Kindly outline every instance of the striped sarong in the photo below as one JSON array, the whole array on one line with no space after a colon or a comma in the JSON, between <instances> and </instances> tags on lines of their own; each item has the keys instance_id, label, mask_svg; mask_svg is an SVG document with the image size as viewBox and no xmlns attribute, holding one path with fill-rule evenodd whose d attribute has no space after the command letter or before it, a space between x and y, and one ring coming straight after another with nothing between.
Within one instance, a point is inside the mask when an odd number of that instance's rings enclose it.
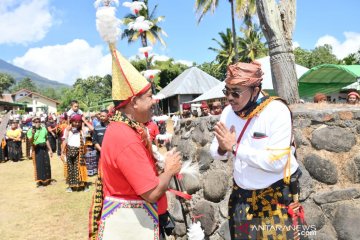
<instances>
[{"instance_id":1,"label":"striped sarong","mask_svg":"<svg viewBox=\"0 0 360 240\"><path fill-rule=\"evenodd\" d=\"M123 239L142 240L146 239L153 240L159 240L159 225L157 209L157 204L152 204L142 200L125 200L112 197L105 197L101 217L99 228L98 240L118 240Z\"/></svg>"}]
</instances>

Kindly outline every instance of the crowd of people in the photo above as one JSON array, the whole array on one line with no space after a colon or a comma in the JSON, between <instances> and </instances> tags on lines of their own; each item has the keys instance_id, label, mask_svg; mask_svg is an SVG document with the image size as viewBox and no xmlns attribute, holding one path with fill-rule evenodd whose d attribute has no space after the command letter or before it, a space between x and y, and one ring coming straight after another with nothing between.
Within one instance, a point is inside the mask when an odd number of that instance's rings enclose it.
<instances>
[{"instance_id":1,"label":"crowd of people","mask_svg":"<svg viewBox=\"0 0 360 240\"><path fill-rule=\"evenodd\" d=\"M355 90L351 90L346 96L346 103L352 105L358 105L360 101L360 97L359 93ZM317 93L314 95L313 102L316 103L324 103L329 102L328 99L327 95L323 93ZM334 99L330 102L332 103L335 103L336 101L336 99Z\"/></svg>"},{"instance_id":2,"label":"crowd of people","mask_svg":"<svg viewBox=\"0 0 360 240\"><path fill-rule=\"evenodd\" d=\"M0 162L18 162L28 158L34 161L36 187L42 187L46 186L57 180L51 178L51 169L50 158L56 155L64 164L64 174L67 186L66 192L81 191L89 191L89 186L88 177L97 175L99 162L102 148L102 144L107 127L110 122L111 113L107 110L103 110L86 116L80 108L78 101L72 100L70 106L70 110L61 114L45 114L35 115L31 113L21 115L17 114L13 114L10 118L4 138L3 138L0 150ZM172 135L166 131L166 121L168 117L164 115L155 117L145 123L151 143L157 147L164 147L170 149ZM25 151L23 154L23 144Z\"/></svg>"},{"instance_id":3,"label":"crowd of people","mask_svg":"<svg viewBox=\"0 0 360 240\"><path fill-rule=\"evenodd\" d=\"M109 123L109 113L107 109L87 116L79 109L79 104L75 99L71 103L70 110L61 114L42 114L38 115L31 113L22 115L14 114L10 117L6 133L2 140L0 156L2 162L17 162L26 159L33 159L35 171L35 181L37 187L43 187L48 185L55 181L51 176L51 168L50 159L55 153L64 164L64 174L67 186L66 192L79 191L88 191L88 176L93 176L97 174L102 142L106 128ZM23 153L23 143L25 152Z\"/></svg>"}]
</instances>

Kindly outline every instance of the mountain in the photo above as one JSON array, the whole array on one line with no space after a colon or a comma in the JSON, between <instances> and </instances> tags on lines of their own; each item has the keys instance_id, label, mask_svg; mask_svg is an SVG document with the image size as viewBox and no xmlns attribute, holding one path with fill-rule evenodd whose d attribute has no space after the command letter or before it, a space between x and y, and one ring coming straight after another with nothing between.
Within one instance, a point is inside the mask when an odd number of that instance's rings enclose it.
<instances>
[{"instance_id":1,"label":"mountain","mask_svg":"<svg viewBox=\"0 0 360 240\"><path fill-rule=\"evenodd\" d=\"M23 79L27 77L29 77L37 86L42 87L50 87L56 89L66 87L70 87L69 85L57 82L58 81L50 80L35 73L21 68L13 65L1 59L0 60L0 73L6 73L10 75L15 78L16 82L18 82Z\"/></svg>"}]
</instances>

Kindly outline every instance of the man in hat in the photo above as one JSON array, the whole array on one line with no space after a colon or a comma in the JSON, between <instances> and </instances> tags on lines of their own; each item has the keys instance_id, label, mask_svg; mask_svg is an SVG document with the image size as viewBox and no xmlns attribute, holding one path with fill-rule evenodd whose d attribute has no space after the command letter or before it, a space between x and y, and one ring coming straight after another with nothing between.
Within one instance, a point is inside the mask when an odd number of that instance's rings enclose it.
<instances>
[{"instance_id":1,"label":"man in hat","mask_svg":"<svg viewBox=\"0 0 360 240\"><path fill-rule=\"evenodd\" d=\"M350 104L354 105L358 104L360 99L360 95L357 92L353 91L349 93L348 92L347 99L347 103Z\"/></svg>"},{"instance_id":2,"label":"man in hat","mask_svg":"<svg viewBox=\"0 0 360 240\"><path fill-rule=\"evenodd\" d=\"M112 94L115 112L107 129L102 143L98 179L90 216L90 239L159 239L159 215L166 214L167 210L167 202L165 193L173 176L179 172L181 167L179 152L171 151L166 154L164 171L159 175L151 148L152 146L144 126L151 118L155 101L151 91L151 85L111 44L110 48L113 61ZM97 228L101 229L97 235Z\"/></svg>"},{"instance_id":3,"label":"man in hat","mask_svg":"<svg viewBox=\"0 0 360 240\"><path fill-rule=\"evenodd\" d=\"M211 154L215 159L224 160L230 157L234 157L233 188L229 201L229 223L231 239L297 239L298 235L290 229L292 225L291 218L296 217L288 215L288 210L298 213L301 209L298 203L298 179L300 172L294 153L291 147L292 141L292 122L290 110L279 98L266 96L261 93L262 72L260 64L254 63L239 63L228 66L225 87L223 91L230 105L225 108L221 115L220 120L214 128L215 136L211 146ZM254 228L245 226L256 226Z\"/></svg>"},{"instance_id":4,"label":"man in hat","mask_svg":"<svg viewBox=\"0 0 360 240\"><path fill-rule=\"evenodd\" d=\"M191 107L190 103L183 103L182 106L182 111L183 109L182 113L181 118L185 119L186 118L191 118L192 116L191 111Z\"/></svg>"},{"instance_id":5,"label":"man in hat","mask_svg":"<svg viewBox=\"0 0 360 240\"><path fill-rule=\"evenodd\" d=\"M200 108L201 110L201 116L210 116L211 114L210 115L210 110L208 105L206 101L203 101L201 104Z\"/></svg>"},{"instance_id":6,"label":"man in hat","mask_svg":"<svg viewBox=\"0 0 360 240\"><path fill-rule=\"evenodd\" d=\"M215 101L214 103L213 101L211 113L213 115L220 115L222 113L222 109L221 102L219 101Z\"/></svg>"}]
</instances>

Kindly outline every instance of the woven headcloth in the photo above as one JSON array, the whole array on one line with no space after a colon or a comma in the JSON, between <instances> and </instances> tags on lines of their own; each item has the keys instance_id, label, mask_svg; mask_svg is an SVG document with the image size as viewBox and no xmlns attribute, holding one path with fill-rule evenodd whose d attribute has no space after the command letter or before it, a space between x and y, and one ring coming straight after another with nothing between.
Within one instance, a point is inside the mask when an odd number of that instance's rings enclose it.
<instances>
[{"instance_id":1,"label":"woven headcloth","mask_svg":"<svg viewBox=\"0 0 360 240\"><path fill-rule=\"evenodd\" d=\"M227 66L227 72L225 82L228 84L235 85L235 84L243 86L252 87L256 87L260 85L262 80L263 80L263 74L264 74L261 69L261 64L255 61L254 62L248 63L239 62L235 64Z\"/></svg>"}]
</instances>

